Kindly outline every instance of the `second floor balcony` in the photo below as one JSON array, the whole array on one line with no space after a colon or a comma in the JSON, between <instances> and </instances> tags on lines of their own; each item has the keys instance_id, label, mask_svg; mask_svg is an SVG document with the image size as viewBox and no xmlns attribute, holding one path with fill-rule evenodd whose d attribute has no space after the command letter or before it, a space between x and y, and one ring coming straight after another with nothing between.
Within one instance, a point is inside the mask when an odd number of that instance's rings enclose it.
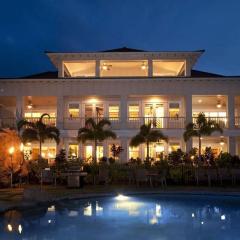
<instances>
[{"instance_id":1,"label":"second floor balcony","mask_svg":"<svg viewBox=\"0 0 240 240\"><path fill-rule=\"evenodd\" d=\"M139 129L141 125L146 124L150 124L152 128L159 129L184 129L187 123L185 117L128 117L127 119L115 118L104 118L110 121L113 129ZM77 130L82 127L84 127L87 119L83 117L73 118L68 117L63 119L63 123L59 122L62 129L67 130ZM0 118L0 128L16 128L17 122L16 118ZM229 128L228 117L207 117L208 120L212 120L219 124L223 128ZM52 117L48 118L43 118L43 122L48 125L57 126L57 122L58 122L56 117ZM240 129L240 117L235 117L235 127ZM35 122L40 119L32 117L33 118L26 118L24 119L31 122ZM192 123L196 123L196 117L192 117ZM102 119L102 118L93 118L96 122Z\"/></svg>"}]
</instances>

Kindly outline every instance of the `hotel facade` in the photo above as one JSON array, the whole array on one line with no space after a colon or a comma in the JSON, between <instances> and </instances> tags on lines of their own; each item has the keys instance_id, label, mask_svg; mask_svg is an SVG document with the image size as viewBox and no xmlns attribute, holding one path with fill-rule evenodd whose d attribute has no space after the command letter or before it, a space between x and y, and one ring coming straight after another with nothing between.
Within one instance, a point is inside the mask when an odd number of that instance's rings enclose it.
<instances>
[{"instance_id":1,"label":"hotel facade","mask_svg":"<svg viewBox=\"0 0 240 240\"><path fill-rule=\"evenodd\" d=\"M116 132L118 138L114 140L109 139L98 145L97 152L98 159L103 156L110 157L112 144L120 145L124 150L121 154L119 161L124 162L131 158L139 158L144 159L146 155L146 147L143 145L133 148L129 146L130 139L139 131L139 127L143 124L151 124L152 128L161 130L169 139L168 143L164 142L157 142L150 145L150 155L154 158L159 158L161 151L165 154L180 148L184 151L188 151L193 147L198 147L197 139L184 143L183 134L186 124L195 121L197 116L200 112L205 113L206 117L219 123L224 130L222 134L216 133L209 137L202 137L202 148L211 147L215 154L227 151L234 155L240 155L240 77L230 77L193 70L195 64L204 51L164 52L150 52L126 48L120 48L107 51L97 52L64 53L54 52L45 52L56 68L57 72L48 72L20 78L0 79L0 127L16 127L16 122L23 118L36 122L43 113L48 113L51 119L43 118L47 124L56 125L61 133L61 142L57 147L54 142L48 141L43 144L43 156L50 160L54 158L57 152L62 148L66 149L68 157L77 157L91 160L93 148L93 142L78 143L76 138L78 129L85 125L85 120L91 117L97 120L103 118L109 119L112 124L112 130ZM26 151L31 150L31 157L37 156L39 152L38 144L30 143L25 146Z\"/></svg>"}]
</instances>

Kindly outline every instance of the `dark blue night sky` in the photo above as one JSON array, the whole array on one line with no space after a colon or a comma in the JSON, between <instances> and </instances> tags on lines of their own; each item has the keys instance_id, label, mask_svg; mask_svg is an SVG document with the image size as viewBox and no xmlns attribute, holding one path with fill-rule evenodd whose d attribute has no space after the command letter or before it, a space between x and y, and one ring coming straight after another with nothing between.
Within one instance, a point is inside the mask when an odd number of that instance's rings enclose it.
<instances>
[{"instance_id":1,"label":"dark blue night sky","mask_svg":"<svg viewBox=\"0 0 240 240\"><path fill-rule=\"evenodd\" d=\"M54 69L44 53L45 50L54 51L90 51L110 49L124 46L148 50L194 50L205 49L206 51L195 68L199 70L208 71L228 75L240 75L240 0L234 0L1 0L0 29L0 55L1 59L0 72L0 77L12 77L26 75Z\"/></svg>"}]
</instances>

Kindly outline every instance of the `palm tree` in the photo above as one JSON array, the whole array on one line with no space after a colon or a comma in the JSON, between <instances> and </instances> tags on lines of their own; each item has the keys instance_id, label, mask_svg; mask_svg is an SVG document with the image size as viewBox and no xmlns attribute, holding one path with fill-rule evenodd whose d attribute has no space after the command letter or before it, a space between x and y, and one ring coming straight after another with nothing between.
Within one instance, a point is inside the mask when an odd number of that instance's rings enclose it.
<instances>
[{"instance_id":1,"label":"palm tree","mask_svg":"<svg viewBox=\"0 0 240 240\"><path fill-rule=\"evenodd\" d=\"M97 158L97 147L98 143L103 141L109 138L115 139L116 138L116 134L108 128L106 128L111 126L111 122L109 120L103 119L99 121L95 122L96 121L92 118L88 118L85 123L85 127L79 129L77 138L79 142L85 143L88 139L89 140L94 142L93 160L96 164Z\"/></svg>"},{"instance_id":2,"label":"palm tree","mask_svg":"<svg viewBox=\"0 0 240 240\"><path fill-rule=\"evenodd\" d=\"M31 122L24 119L19 121L17 125L18 130L23 143L38 141L39 143L39 158L41 158L42 154L42 145L46 139L53 139L58 144L60 140L60 134L59 130L55 126L51 126L47 125L43 122L43 118L46 117L50 118L50 115L46 113L43 113L37 122Z\"/></svg>"},{"instance_id":3,"label":"palm tree","mask_svg":"<svg viewBox=\"0 0 240 240\"><path fill-rule=\"evenodd\" d=\"M149 125L142 125L140 128L140 132L132 138L130 142L130 146L136 147L143 143L145 143L147 148L147 158L145 159L149 160L149 146L151 142L156 142L161 140L168 141L168 138L159 130L152 130L151 128L151 124L147 124Z\"/></svg>"},{"instance_id":4,"label":"palm tree","mask_svg":"<svg viewBox=\"0 0 240 240\"><path fill-rule=\"evenodd\" d=\"M194 137L198 137L198 141L199 145L198 152L199 158L201 155L202 137L203 136L209 136L214 132L218 132L222 133L223 131L219 124L212 120L209 120L206 118L204 113L199 113L195 123L190 123L186 125L185 131L183 135L185 142L187 142L190 138Z\"/></svg>"}]
</instances>

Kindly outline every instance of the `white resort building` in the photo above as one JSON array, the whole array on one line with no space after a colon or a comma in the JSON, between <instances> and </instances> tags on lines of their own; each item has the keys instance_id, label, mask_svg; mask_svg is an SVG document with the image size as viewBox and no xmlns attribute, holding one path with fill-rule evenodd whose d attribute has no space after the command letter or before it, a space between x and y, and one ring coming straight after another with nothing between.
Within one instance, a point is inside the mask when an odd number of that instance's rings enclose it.
<instances>
[{"instance_id":1,"label":"white resort building","mask_svg":"<svg viewBox=\"0 0 240 240\"><path fill-rule=\"evenodd\" d=\"M183 134L186 123L192 122L200 112L204 112L207 118L215 120L224 128L223 134L215 133L211 136L202 139L202 148L210 146L217 155L221 151L227 151L234 155L240 153L240 77L224 76L193 70L195 64L204 51L152 52L126 48L120 48L107 51L95 52L45 52L57 70L56 72L48 72L20 78L0 78L0 127L15 127L18 119L25 118L31 121L36 121L42 113L47 113L52 117L45 119L46 123L56 125L61 133L61 142L57 147L54 142L48 141L43 144L43 156L52 161L60 148L65 148L69 157L74 156L86 159L92 159L93 143L89 142L83 144L77 142L76 137L79 128L83 127L87 118L108 118L112 124L112 129L117 133L117 139L105 141L98 146L97 153L98 158L103 156L110 157L112 144L121 145L124 150L121 154L120 161L125 162L132 157L144 159L146 155L146 149L144 145L133 148L129 147L129 141L139 130L140 126L145 123L151 123L152 127L160 130L169 137L168 143L160 142L155 143L150 146L150 155L157 159L162 151L165 154L180 148L184 151L188 151L193 147L198 147L197 139L184 143ZM39 152L38 144L30 143L25 146L26 150L31 150L33 159Z\"/></svg>"}]
</instances>

